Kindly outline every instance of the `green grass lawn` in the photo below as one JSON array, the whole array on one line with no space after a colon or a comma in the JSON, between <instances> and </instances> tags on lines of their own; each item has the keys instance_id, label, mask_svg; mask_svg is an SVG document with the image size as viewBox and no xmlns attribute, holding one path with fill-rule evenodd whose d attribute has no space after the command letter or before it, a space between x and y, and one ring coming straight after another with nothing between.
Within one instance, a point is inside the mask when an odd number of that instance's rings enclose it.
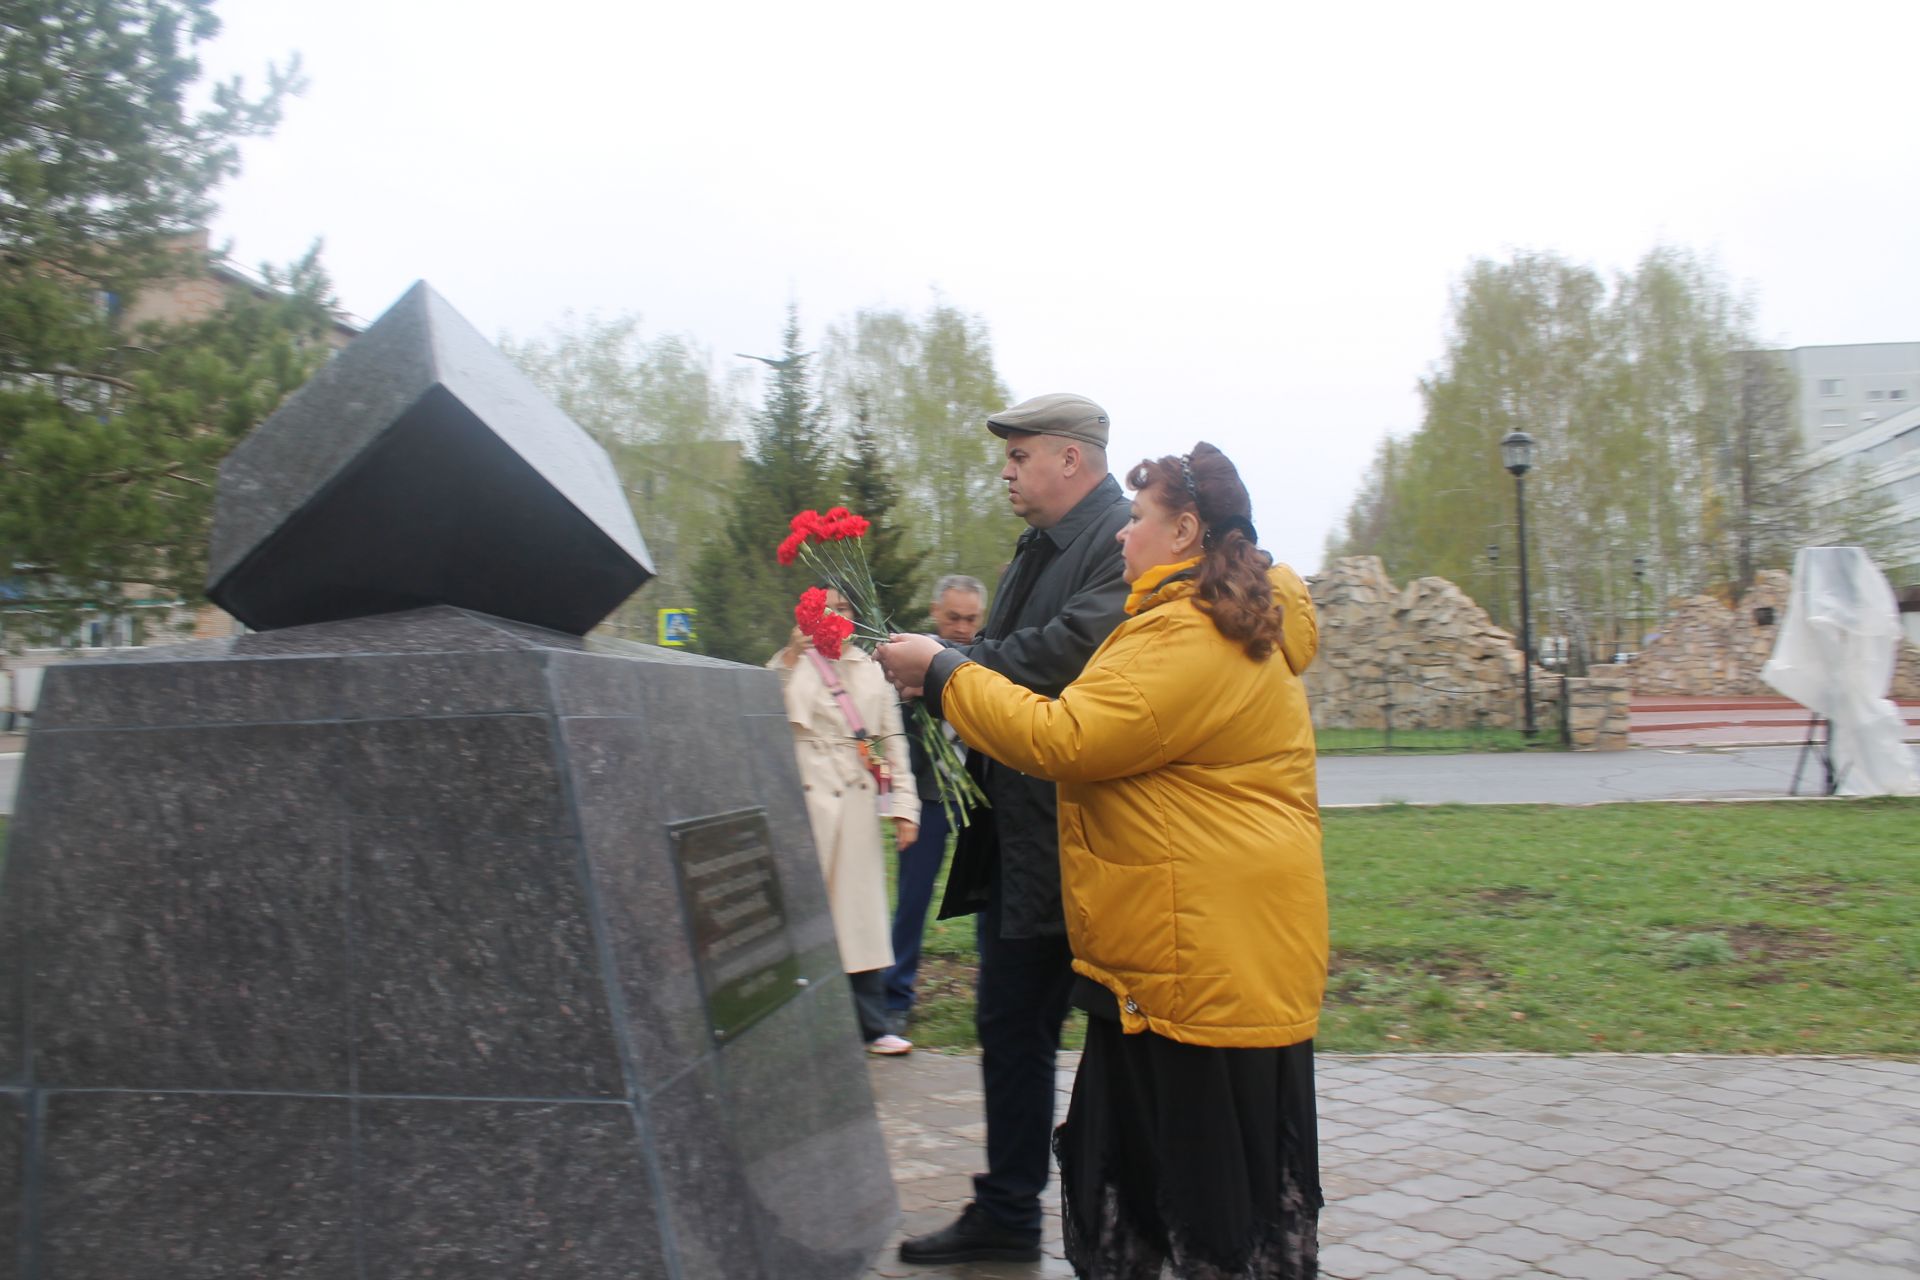
<instances>
[{"instance_id":1,"label":"green grass lawn","mask_svg":"<svg viewBox=\"0 0 1920 1280\"><path fill-rule=\"evenodd\" d=\"M1395 755L1473 752L1507 752L1561 748L1557 726L1543 726L1539 735L1531 743L1520 730L1472 729L1446 730L1398 729L1388 735L1385 730L1332 727L1315 729L1316 749L1319 754L1390 752Z\"/></svg>"},{"instance_id":2,"label":"green grass lawn","mask_svg":"<svg viewBox=\"0 0 1920 1280\"><path fill-rule=\"evenodd\" d=\"M1325 814L1333 957L1318 1045L1333 1051L1465 1050L1920 1054L1920 800L1856 800L1706 805L1632 804L1587 808L1394 806ZM909 1034L923 1047L971 1049L972 920L938 922L929 928L921 1012Z\"/></svg>"}]
</instances>

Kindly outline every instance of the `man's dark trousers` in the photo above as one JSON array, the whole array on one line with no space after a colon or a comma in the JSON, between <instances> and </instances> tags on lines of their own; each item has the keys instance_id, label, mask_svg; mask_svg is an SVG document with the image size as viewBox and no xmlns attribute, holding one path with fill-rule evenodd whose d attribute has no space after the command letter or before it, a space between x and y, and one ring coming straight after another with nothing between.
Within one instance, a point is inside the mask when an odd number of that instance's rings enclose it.
<instances>
[{"instance_id":1,"label":"man's dark trousers","mask_svg":"<svg viewBox=\"0 0 1920 1280\"><path fill-rule=\"evenodd\" d=\"M988 1172L974 1176L974 1200L997 1222L1010 1229L1039 1231L1041 1223L1040 1195L1049 1179L1055 1094L1055 1059L1073 984L1070 949L1065 936L1002 939L1000 877L991 880L988 902L979 915L980 961L975 1023L982 1050L982 1076L987 1109Z\"/></svg>"},{"instance_id":2,"label":"man's dark trousers","mask_svg":"<svg viewBox=\"0 0 1920 1280\"><path fill-rule=\"evenodd\" d=\"M942 919L979 912L981 960L975 1019L981 1045L990 1172L975 1179L975 1203L1003 1229L1036 1235L1041 1218L1039 1198L1051 1174L1055 1056L1073 979L1060 899L1055 785L1008 769L975 752L967 763L993 806L959 834L950 868ZM1126 582L1117 534L1128 522L1130 503L1110 474L1053 527L1027 529L1003 578L981 638L935 657L925 683L929 711L937 717L944 681L969 659L1045 697L1057 697L1079 675L1098 646L1125 618Z\"/></svg>"},{"instance_id":3,"label":"man's dark trousers","mask_svg":"<svg viewBox=\"0 0 1920 1280\"><path fill-rule=\"evenodd\" d=\"M904 1014L913 1007L925 925L935 882L944 859L950 829L946 811L936 795L922 796L921 823L917 839L899 852L896 909L892 926L892 945L896 963L885 973L886 1000L889 1013Z\"/></svg>"}]
</instances>

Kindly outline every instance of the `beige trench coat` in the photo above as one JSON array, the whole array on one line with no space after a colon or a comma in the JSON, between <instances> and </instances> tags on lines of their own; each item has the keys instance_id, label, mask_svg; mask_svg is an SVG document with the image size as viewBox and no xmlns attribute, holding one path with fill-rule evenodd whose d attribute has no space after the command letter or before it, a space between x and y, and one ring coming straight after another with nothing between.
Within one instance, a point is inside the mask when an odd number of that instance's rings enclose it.
<instances>
[{"instance_id":1,"label":"beige trench coat","mask_svg":"<svg viewBox=\"0 0 1920 1280\"><path fill-rule=\"evenodd\" d=\"M778 653L766 664L781 675L788 719L794 728L799 771L845 972L854 973L890 967L894 961L880 815L873 781L855 746L846 719L809 657L803 655L790 669ZM888 815L918 823L920 806L914 783L898 700L876 661L849 643L831 664L870 734L880 741L893 773Z\"/></svg>"}]
</instances>

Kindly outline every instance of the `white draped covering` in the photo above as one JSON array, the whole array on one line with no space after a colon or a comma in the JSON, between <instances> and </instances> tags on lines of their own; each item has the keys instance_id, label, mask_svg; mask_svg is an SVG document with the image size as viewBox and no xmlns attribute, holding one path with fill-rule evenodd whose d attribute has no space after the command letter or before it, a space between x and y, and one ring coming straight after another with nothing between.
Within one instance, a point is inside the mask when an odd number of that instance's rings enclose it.
<instances>
[{"instance_id":1,"label":"white draped covering","mask_svg":"<svg viewBox=\"0 0 1920 1280\"><path fill-rule=\"evenodd\" d=\"M1886 578L1860 547L1811 547L1797 553L1787 611L1772 656L1760 673L1765 682L1829 721L1830 751L1838 792L1844 795L1920 794L1920 776L1913 753L1903 742L1904 723L1898 707L1886 697L1903 635L1896 598Z\"/></svg>"}]
</instances>

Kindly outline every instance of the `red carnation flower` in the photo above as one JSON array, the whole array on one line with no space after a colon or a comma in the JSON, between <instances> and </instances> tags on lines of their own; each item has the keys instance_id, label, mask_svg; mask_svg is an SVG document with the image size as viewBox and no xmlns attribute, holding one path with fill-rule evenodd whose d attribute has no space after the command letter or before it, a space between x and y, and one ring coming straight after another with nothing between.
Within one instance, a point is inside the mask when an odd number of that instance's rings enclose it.
<instances>
[{"instance_id":1,"label":"red carnation flower","mask_svg":"<svg viewBox=\"0 0 1920 1280\"><path fill-rule=\"evenodd\" d=\"M826 614L821 618L817 629L811 634L816 648L826 658L835 659L841 657L844 641L852 635L855 629L852 621L837 614Z\"/></svg>"},{"instance_id":2,"label":"red carnation flower","mask_svg":"<svg viewBox=\"0 0 1920 1280\"><path fill-rule=\"evenodd\" d=\"M866 518L852 513L843 507L835 507L827 513L817 531L819 537L827 542L860 537L870 529L870 523Z\"/></svg>"},{"instance_id":3,"label":"red carnation flower","mask_svg":"<svg viewBox=\"0 0 1920 1280\"><path fill-rule=\"evenodd\" d=\"M871 530L870 520L838 505L822 513L809 509L790 516L788 535L779 542L776 554L781 565L791 565L802 557L850 602L846 607L861 618L857 625L852 617L827 612L828 588L812 587L802 593L793 610L797 628L812 644L815 652L828 659L841 658L846 640L858 633L873 639L883 639L894 630L878 600L878 593L864 544L819 551L806 550L810 542L858 540ZM909 713L913 733L934 765L939 799L952 825L964 828L971 812L987 805L986 797L962 767L953 745L920 703L915 703Z\"/></svg>"}]
</instances>

